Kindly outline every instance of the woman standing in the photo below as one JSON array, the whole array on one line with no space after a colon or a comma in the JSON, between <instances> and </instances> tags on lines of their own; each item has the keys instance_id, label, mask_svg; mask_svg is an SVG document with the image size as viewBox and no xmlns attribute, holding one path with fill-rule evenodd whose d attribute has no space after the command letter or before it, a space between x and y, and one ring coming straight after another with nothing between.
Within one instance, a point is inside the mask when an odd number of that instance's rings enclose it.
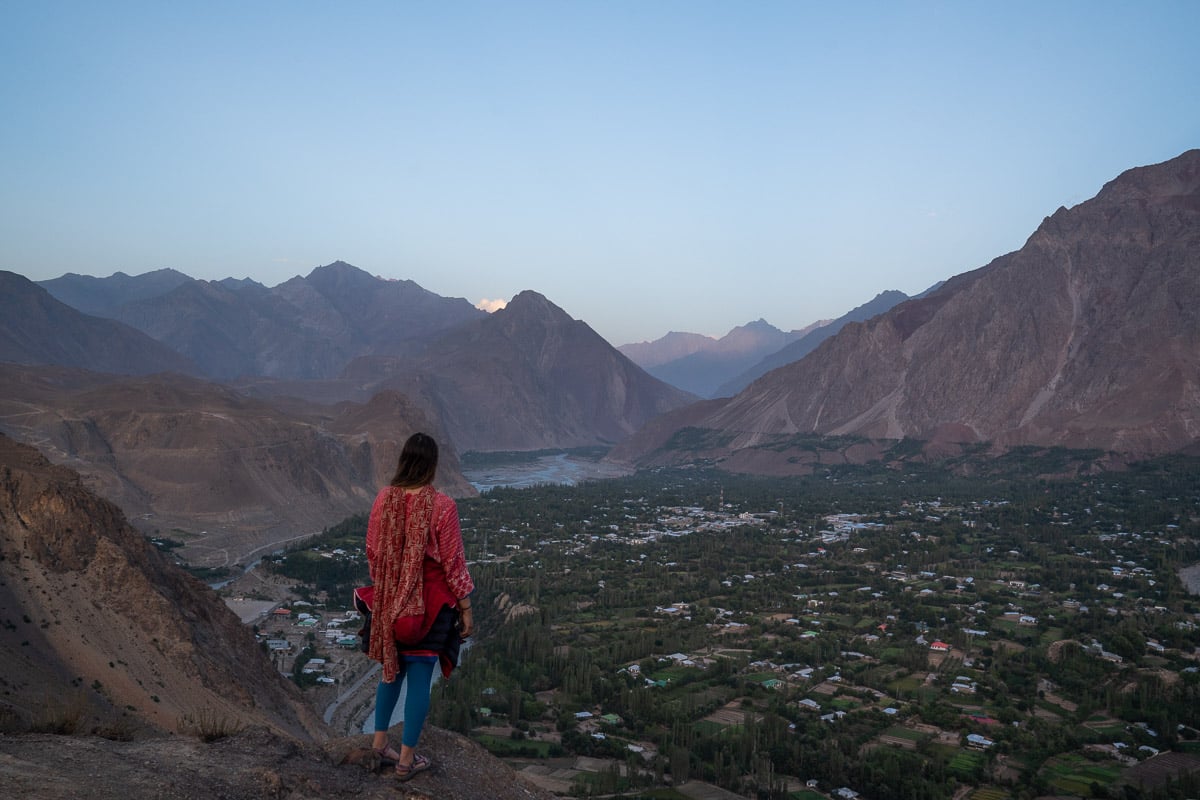
<instances>
[{"instance_id":1,"label":"woman standing","mask_svg":"<svg viewBox=\"0 0 1200 800\"><path fill-rule=\"evenodd\" d=\"M431 767L431 760L414 752L430 705L430 689L434 665L440 662L445 678L457 664L460 641L472 635L473 619L469 596L475 586L467 569L457 510L454 500L432 487L438 460L437 442L424 433L415 433L405 442L394 478L376 497L369 520L366 547L374 593L369 656L383 665L383 677L377 688L373 749L384 763L394 763L397 777L404 781ZM409 681L400 751L388 743L387 729L404 681ZM397 643L392 627L397 618L423 614L424 623L416 644Z\"/></svg>"}]
</instances>

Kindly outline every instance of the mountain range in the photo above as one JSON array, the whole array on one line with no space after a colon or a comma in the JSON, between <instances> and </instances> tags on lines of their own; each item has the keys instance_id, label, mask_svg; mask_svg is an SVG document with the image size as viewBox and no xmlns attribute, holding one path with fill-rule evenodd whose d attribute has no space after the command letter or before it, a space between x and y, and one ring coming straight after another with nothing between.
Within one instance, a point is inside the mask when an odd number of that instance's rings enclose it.
<instances>
[{"instance_id":1,"label":"mountain range","mask_svg":"<svg viewBox=\"0 0 1200 800\"><path fill-rule=\"evenodd\" d=\"M87 487L118 504L146 532L174 539L183 545L179 553L194 566L228 567L266 546L311 533L368 508L378 488L391 477L404 437L419 429L441 436L441 428L404 397L382 390L364 403L314 404L294 399L252 398L225 386L183 375L120 376L60 367L26 367L0 364L0 380L6 388L0 399L0 414L5 432L37 446L48 458L84 473ZM458 496L474 493L461 473L454 448L444 448L438 474L438 487Z\"/></svg>"},{"instance_id":2,"label":"mountain range","mask_svg":"<svg viewBox=\"0 0 1200 800\"><path fill-rule=\"evenodd\" d=\"M65 275L50 292L13 272L0 273L0 686L0 732L49 724L98 734L92 738L0 735L6 778L18 795L74 798L82 788L99 798L181 796L393 797L395 791L313 745L329 732L212 590L179 569L144 533L176 540L174 554L195 565L231 566L367 507L409 431L426 429L446 443L438 483L457 495L472 492L458 467L459 451L615 444L608 457L643 467L702 463L737 472L794 475L837 463L995 453L1014 448L1083 448L1110 462L1168 453L1200 454L1200 149L1166 162L1125 171L1089 200L1046 217L1024 246L911 299L890 293L761 357L788 361L749 380L734 396L702 399L655 378L539 293L522 292L503 310L487 316L460 299L440 298L407 281L387 282L339 262L271 289L249 280L197 281L172 271L97 280ZM539 796L470 743L431 729L424 745L447 755L429 779L437 796L458 800ZM207 717L251 731L230 746L203 748L177 735L127 741L148 731L183 733ZM708 344L672 335L656 367L701 355ZM776 335L751 322L733 338L760 342ZM121 776L92 787L92 775Z\"/></svg>"},{"instance_id":3,"label":"mountain range","mask_svg":"<svg viewBox=\"0 0 1200 800\"><path fill-rule=\"evenodd\" d=\"M838 333L848 323L865 321L888 310L909 297L898 290L887 290L879 294L870 301L851 310L837 319L819 324L803 331L803 335L764 357L752 366L722 383L711 396L726 397L735 395L759 377L779 367L798 361L812 351L822 342Z\"/></svg>"},{"instance_id":4,"label":"mountain range","mask_svg":"<svg viewBox=\"0 0 1200 800\"><path fill-rule=\"evenodd\" d=\"M623 345L617 348L657 378L700 397L711 397L723 383L821 325L816 323L798 331L785 332L760 319L745 325L736 327L724 336L716 339L695 334L671 332L657 341Z\"/></svg>"},{"instance_id":5,"label":"mountain range","mask_svg":"<svg viewBox=\"0 0 1200 800\"><path fill-rule=\"evenodd\" d=\"M1121 453L1126 459L1196 447L1200 399L1197 264L1200 260L1197 150L1167 162L1126 171L1093 199L1049 216L1021 249L909 299L891 291L812 331L784 333L759 320L716 340L680 333L624 349L661 374L686 375L708 401L653 376L536 291L521 292L502 310L486 315L461 298L440 298L410 281L386 281L339 261L270 289L250 280L198 281L173 271L98 279L69 274L39 286L14 273L1 273L0 347L6 386L0 430L44 448L50 457L80 468L89 483L131 511L140 526L152 519L189 530L253 532L257 547L285 528L306 530L364 505L388 471L398 442L416 426L433 431L446 443L445 481L452 492L472 491L455 467L457 452L616 445L609 457L639 465L711 460L735 470L778 472L811 469L812 437L843 436L839 459L877 459L896 439L918 440L928 457L966 447L1063 446Z\"/></svg>"},{"instance_id":6,"label":"mountain range","mask_svg":"<svg viewBox=\"0 0 1200 800\"><path fill-rule=\"evenodd\" d=\"M286 535L313 531L365 508L393 469L401 442L416 429L432 432L444 445L438 485L458 497L475 492L459 471L457 453L467 450L522 450L615 444L663 412L688 404L695 398L646 374L586 326L536 292L524 291L494 315L475 309L464 300L438 297L410 281L385 281L339 261L270 289L251 281L198 281L168 269L133 278L120 274L104 279L68 275L39 286L14 273L0 273L6 314L0 328L0 374L8 389L0 399L0 430L38 446L51 458L81 470L90 486L118 503L147 531L188 531L181 554L199 566L227 566ZM49 288L64 299L116 319L93 317L51 296Z\"/></svg>"},{"instance_id":7,"label":"mountain range","mask_svg":"<svg viewBox=\"0 0 1200 800\"><path fill-rule=\"evenodd\" d=\"M334 379L353 358L375 354L393 355L417 348L434 336L461 323L484 315L463 298L443 298L409 281L389 281L378 278L343 262L335 262L269 289L253 281L200 281L166 269L132 278L121 273L103 279L70 274L39 284L58 299L84 312L114 319L131 326L193 361L205 377L224 381L244 375L288 379Z\"/></svg>"},{"instance_id":8,"label":"mountain range","mask_svg":"<svg viewBox=\"0 0 1200 800\"><path fill-rule=\"evenodd\" d=\"M412 398L430 419L440 424L457 450L521 450L615 443L658 414L690 402L694 397L646 375L589 328L534 291L521 292L505 308L489 316L460 298L442 298L409 281L386 281L339 261L269 289L252 281L201 282L167 269L134 278L121 274L102 279L69 275L40 284L59 299L122 322L180 353L179 369L235 385L256 396L296 396L320 402L365 401L378 390L399 389ZM32 353L19 363L61 363Z\"/></svg>"},{"instance_id":9,"label":"mountain range","mask_svg":"<svg viewBox=\"0 0 1200 800\"><path fill-rule=\"evenodd\" d=\"M860 441L914 439L935 447L982 443L997 448L1029 445L1100 449L1137 457L1198 448L1200 423L1200 150L1192 150L1166 163L1128 170L1104 186L1095 198L1047 217L1022 248L865 322L849 324L802 359L765 374L734 397L693 406L662 417L616 450L613 456L641 463L677 463L702 458L750 471L812 468L812 436L852 437Z\"/></svg>"}]
</instances>

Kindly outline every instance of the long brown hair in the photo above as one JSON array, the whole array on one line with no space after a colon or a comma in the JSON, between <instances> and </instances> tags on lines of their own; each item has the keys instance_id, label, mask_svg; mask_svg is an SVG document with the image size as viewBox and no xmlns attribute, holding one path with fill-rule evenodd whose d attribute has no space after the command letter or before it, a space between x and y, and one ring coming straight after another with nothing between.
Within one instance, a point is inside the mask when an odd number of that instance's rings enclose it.
<instances>
[{"instance_id":1,"label":"long brown hair","mask_svg":"<svg viewBox=\"0 0 1200 800\"><path fill-rule=\"evenodd\" d=\"M398 467L389 485L405 488L418 488L433 482L438 464L438 447L436 441L430 436L424 433L418 432L409 437L405 443L398 461Z\"/></svg>"}]
</instances>

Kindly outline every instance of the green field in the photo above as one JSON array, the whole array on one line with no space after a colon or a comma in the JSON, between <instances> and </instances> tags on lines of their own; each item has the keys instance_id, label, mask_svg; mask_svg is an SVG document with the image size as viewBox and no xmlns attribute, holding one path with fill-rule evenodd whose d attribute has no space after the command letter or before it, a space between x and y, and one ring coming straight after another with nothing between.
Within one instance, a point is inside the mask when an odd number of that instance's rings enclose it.
<instances>
[{"instance_id":1,"label":"green field","mask_svg":"<svg viewBox=\"0 0 1200 800\"><path fill-rule=\"evenodd\" d=\"M1119 777L1122 768L1113 765L1092 762L1078 755L1066 754L1050 760L1043 767L1043 773L1048 783L1062 793L1091 796L1091 784L1097 784L1102 787L1107 787Z\"/></svg>"},{"instance_id":2,"label":"green field","mask_svg":"<svg viewBox=\"0 0 1200 800\"><path fill-rule=\"evenodd\" d=\"M1101 718L1101 721L1095 722L1090 721L1084 724L1085 729L1095 732L1101 739L1121 737L1125 732L1127 727L1126 723L1108 718Z\"/></svg>"},{"instance_id":3,"label":"green field","mask_svg":"<svg viewBox=\"0 0 1200 800\"><path fill-rule=\"evenodd\" d=\"M903 678L893 681L888 684L888 688L891 693L895 695L905 692L915 692L923 686L923 681L914 675L910 675Z\"/></svg>"},{"instance_id":4,"label":"green field","mask_svg":"<svg viewBox=\"0 0 1200 800\"><path fill-rule=\"evenodd\" d=\"M893 726L885 731L883 735L915 742L919 743L928 740L930 735L901 726Z\"/></svg>"},{"instance_id":5,"label":"green field","mask_svg":"<svg viewBox=\"0 0 1200 800\"><path fill-rule=\"evenodd\" d=\"M964 778L968 778L974 775L976 771L984 762L984 758L983 754L975 751L967 751L963 750L956 753L947 766L947 771Z\"/></svg>"},{"instance_id":6,"label":"green field","mask_svg":"<svg viewBox=\"0 0 1200 800\"><path fill-rule=\"evenodd\" d=\"M667 680L673 682L677 682L685 677L694 676L698 673L698 669L693 667L675 666L671 666L654 672L650 677L652 680Z\"/></svg>"},{"instance_id":7,"label":"green field","mask_svg":"<svg viewBox=\"0 0 1200 800\"><path fill-rule=\"evenodd\" d=\"M473 738L494 755L504 757L527 757L546 758L550 756L552 744L548 742L527 740L515 740L483 734Z\"/></svg>"},{"instance_id":8,"label":"green field","mask_svg":"<svg viewBox=\"0 0 1200 800\"><path fill-rule=\"evenodd\" d=\"M978 789L969 796L969 800L1007 800L1010 796L1008 792L997 787L987 786Z\"/></svg>"},{"instance_id":9,"label":"green field","mask_svg":"<svg viewBox=\"0 0 1200 800\"><path fill-rule=\"evenodd\" d=\"M1046 645L1059 640L1063 638L1064 632L1062 628L1051 628L1041 634L1039 641L1041 644Z\"/></svg>"},{"instance_id":10,"label":"green field","mask_svg":"<svg viewBox=\"0 0 1200 800\"><path fill-rule=\"evenodd\" d=\"M693 723L692 727L697 735L706 736L717 736L724 732L726 728L731 726L726 726L714 721L706 720L701 720Z\"/></svg>"}]
</instances>

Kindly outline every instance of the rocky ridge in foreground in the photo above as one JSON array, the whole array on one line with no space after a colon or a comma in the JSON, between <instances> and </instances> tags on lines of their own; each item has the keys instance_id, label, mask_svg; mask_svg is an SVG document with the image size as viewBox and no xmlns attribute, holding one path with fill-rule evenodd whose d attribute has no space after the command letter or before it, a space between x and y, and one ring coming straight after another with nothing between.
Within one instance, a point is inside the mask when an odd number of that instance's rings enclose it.
<instances>
[{"instance_id":1,"label":"rocky ridge in foreground","mask_svg":"<svg viewBox=\"0 0 1200 800\"><path fill-rule=\"evenodd\" d=\"M196 738L179 736L120 741L91 737L30 734L0 737L0 782L7 796L27 800L75 800L85 794L91 800L262 800L273 797L291 800L390 799L437 798L441 800L552 800L554 795L530 784L483 748L458 735L427 726L420 751L432 757L435 766L406 782L398 782L390 769L372 770L368 736L332 740L320 745L306 744L260 729L243 731L208 743Z\"/></svg>"}]
</instances>

